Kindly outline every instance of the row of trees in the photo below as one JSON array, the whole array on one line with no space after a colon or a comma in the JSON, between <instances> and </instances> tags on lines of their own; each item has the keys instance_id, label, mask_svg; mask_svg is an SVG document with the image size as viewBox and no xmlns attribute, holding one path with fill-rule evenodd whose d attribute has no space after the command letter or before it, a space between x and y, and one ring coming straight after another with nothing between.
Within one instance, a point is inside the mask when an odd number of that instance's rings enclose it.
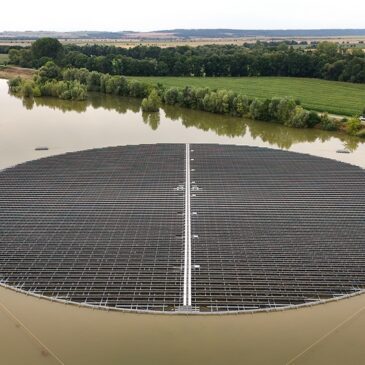
<instances>
[{"instance_id":1,"label":"row of trees","mask_svg":"<svg viewBox=\"0 0 365 365\"><path fill-rule=\"evenodd\" d=\"M25 97L35 97L46 96L57 97L64 100L78 100L76 101L86 100L87 94L86 86L81 84L76 81L60 81L52 80L42 83L35 81L24 80L19 77L9 81L9 85L10 91L16 94L19 94Z\"/></svg>"},{"instance_id":2,"label":"row of trees","mask_svg":"<svg viewBox=\"0 0 365 365\"><path fill-rule=\"evenodd\" d=\"M62 69L53 62L49 62L40 68L31 82L18 78L10 81L9 86L11 91L27 97L34 96L54 96L62 99L83 100L87 97L87 91L124 96L143 98L142 109L148 112L158 111L161 102L170 105L175 105L187 108L220 114L227 114L240 117L248 117L255 120L268 121L275 121L291 127L302 128L309 128L319 125L322 129L333 130L338 128L337 124L325 114L321 116L315 112L310 112L304 109L299 102L289 98L253 99L241 94L225 90L212 90L208 88L194 88L188 86L184 88L166 88L160 84L155 86L134 80L129 80L122 76L110 75L84 69L70 68Z\"/></svg>"},{"instance_id":3,"label":"row of trees","mask_svg":"<svg viewBox=\"0 0 365 365\"><path fill-rule=\"evenodd\" d=\"M73 100L86 100L88 91L121 96L128 96L142 99L142 110L146 112L158 112L161 103L219 114L228 114L233 116L250 118L255 120L277 122L289 127L302 128L309 128L316 127L326 130L333 130L342 129L349 134L365 137L364 129L360 122L357 118L341 121L331 118L326 114L321 115L315 112L306 110L300 105L300 101L289 98L278 98L264 99L250 98L245 95L225 90L212 90L208 88L196 88L188 86L184 88L166 88L160 84L154 86L135 80L129 80L123 76L111 75L85 69L71 68L62 69L53 62L47 62L35 75L32 81L24 80L20 78L13 79L9 83L10 91L27 97L50 96Z\"/></svg>"},{"instance_id":4,"label":"row of trees","mask_svg":"<svg viewBox=\"0 0 365 365\"><path fill-rule=\"evenodd\" d=\"M310 77L361 83L365 83L365 54L361 49L343 48L334 43L326 42L319 43L316 48L294 47L284 43L257 43L253 45L240 46L236 45L212 45L197 47L184 46L167 48L140 46L129 49L98 45L83 46L69 45L63 46L57 39L44 38L34 42L30 48L9 50L10 62L25 67L32 67L39 68L47 62L52 60L62 67L86 68L90 71L95 71L117 75L148 76L283 76Z\"/></svg>"}]
</instances>

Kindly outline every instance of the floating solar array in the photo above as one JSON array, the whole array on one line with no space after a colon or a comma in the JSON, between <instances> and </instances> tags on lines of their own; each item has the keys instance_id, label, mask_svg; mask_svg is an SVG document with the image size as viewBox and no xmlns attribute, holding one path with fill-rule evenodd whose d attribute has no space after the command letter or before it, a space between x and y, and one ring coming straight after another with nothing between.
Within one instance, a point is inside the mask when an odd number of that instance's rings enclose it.
<instances>
[{"instance_id":1,"label":"floating solar array","mask_svg":"<svg viewBox=\"0 0 365 365\"><path fill-rule=\"evenodd\" d=\"M252 147L213 145L175 145L169 144L116 147L66 154L26 163L0 173L0 283L22 291L71 302L115 309L172 312L218 312L272 309L311 303L356 293L365 289L365 171L357 167L313 156Z\"/></svg>"},{"instance_id":2,"label":"floating solar array","mask_svg":"<svg viewBox=\"0 0 365 365\"><path fill-rule=\"evenodd\" d=\"M150 145L124 148L110 148L63 155L39 160L7 170L0 174L0 279L7 284L26 291L60 299L93 305L142 310L170 311L182 303L182 282L184 218L183 214L184 194L176 188L185 182L184 159L185 145Z\"/></svg>"},{"instance_id":3,"label":"floating solar array","mask_svg":"<svg viewBox=\"0 0 365 365\"><path fill-rule=\"evenodd\" d=\"M197 267L192 278L192 291L193 305L206 311L252 310L302 304L354 293L365 288L365 171L360 168L330 160L307 155L260 148L212 145L193 145L191 178L197 187L197 192L191 201L192 217L192 234L197 236L192 243L192 265Z\"/></svg>"}]
</instances>

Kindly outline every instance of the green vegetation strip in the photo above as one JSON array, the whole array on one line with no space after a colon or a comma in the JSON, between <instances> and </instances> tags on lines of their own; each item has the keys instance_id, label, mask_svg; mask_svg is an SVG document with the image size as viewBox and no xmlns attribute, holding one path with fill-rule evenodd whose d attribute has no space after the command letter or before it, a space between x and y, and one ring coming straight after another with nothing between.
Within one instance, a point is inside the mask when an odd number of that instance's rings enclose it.
<instances>
[{"instance_id":1,"label":"green vegetation strip","mask_svg":"<svg viewBox=\"0 0 365 365\"><path fill-rule=\"evenodd\" d=\"M130 77L130 79L135 79L153 84L161 83L168 87L184 87L188 85L195 87L208 87L212 89L222 89L231 90L248 96L248 97L265 99L275 97L283 97L288 96L300 100L303 106L307 109L322 112L326 112L339 115L353 116L361 113L365 104L365 85L314 79L279 77L243 77L239 78L225 77L218 78L214 77L207 78L195 77Z\"/></svg>"}]
</instances>

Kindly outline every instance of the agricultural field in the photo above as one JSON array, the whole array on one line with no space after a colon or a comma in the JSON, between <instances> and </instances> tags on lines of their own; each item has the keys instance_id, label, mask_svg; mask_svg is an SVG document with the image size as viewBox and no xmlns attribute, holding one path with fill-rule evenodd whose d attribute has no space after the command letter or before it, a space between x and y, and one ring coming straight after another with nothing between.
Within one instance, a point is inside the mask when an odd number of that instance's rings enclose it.
<instances>
[{"instance_id":1,"label":"agricultural field","mask_svg":"<svg viewBox=\"0 0 365 365\"><path fill-rule=\"evenodd\" d=\"M121 36L117 38L90 38L78 37L72 33L68 36L58 37L59 41L64 45L76 45L80 46L89 45L100 45L113 46L123 48L132 48L138 46L154 46L164 48L171 47L184 46L197 47L207 45L243 45L249 43L256 43L257 41L266 42L283 42L287 41L306 42L309 44L312 42L321 42L326 41L336 43L340 45L350 47L365 48L365 36L350 36L328 37L303 37L305 36L277 37L260 36L252 37L216 37L212 38L198 37L190 37L184 38L162 33L158 35L155 33L137 33L133 36ZM33 39L20 39L14 38L4 39L0 39L0 46L13 46L28 47L38 39L38 36ZM299 45L293 48L303 47ZM50 33L49 36L56 37Z\"/></svg>"},{"instance_id":2,"label":"agricultural field","mask_svg":"<svg viewBox=\"0 0 365 365\"><path fill-rule=\"evenodd\" d=\"M289 96L300 100L303 106L307 109L339 115L350 116L360 114L365 106L365 85L331 81L316 79L296 78L282 77L247 77L235 78L231 77L211 78L185 77L128 77L135 79L156 84L161 83L168 87L183 87L187 86L202 87L208 87L212 89L221 89L232 90L246 95L250 97L265 98Z\"/></svg>"},{"instance_id":3,"label":"agricultural field","mask_svg":"<svg viewBox=\"0 0 365 365\"><path fill-rule=\"evenodd\" d=\"M33 69L23 68L19 67L7 66L2 66L4 67L0 67L0 78L7 79L11 79L17 77L21 77L25 79L31 79L36 71Z\"/></svg>"}]
</instances>

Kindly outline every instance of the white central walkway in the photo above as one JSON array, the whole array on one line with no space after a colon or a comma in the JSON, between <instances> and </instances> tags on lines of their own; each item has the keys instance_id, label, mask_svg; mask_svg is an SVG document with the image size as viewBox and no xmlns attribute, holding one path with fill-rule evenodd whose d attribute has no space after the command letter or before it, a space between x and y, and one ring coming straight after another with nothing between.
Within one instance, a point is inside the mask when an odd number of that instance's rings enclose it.
<instances>
[{"instance_id":1,"label":"white central walkway","mask_svg":"<svg viewBox=\"0 0 365 365\"><path fill-rule=\"evenodd\" d=\"M192 305L191 294L191 220L190 197L191 199L190 190L190 145L186 143L186 164L185 168L186 170L185 193L185 249L184 272L184 282L183 305L185 307L189 307Z\"/></svg>"}]
</instances>

